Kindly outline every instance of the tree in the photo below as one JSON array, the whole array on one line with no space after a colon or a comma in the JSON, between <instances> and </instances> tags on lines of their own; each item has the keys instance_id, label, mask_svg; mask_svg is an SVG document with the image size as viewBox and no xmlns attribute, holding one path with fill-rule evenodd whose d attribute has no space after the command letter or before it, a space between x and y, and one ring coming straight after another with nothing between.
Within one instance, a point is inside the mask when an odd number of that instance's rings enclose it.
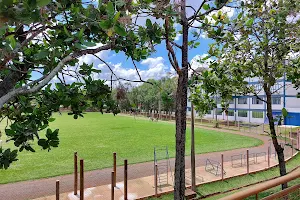
<instances>
[{"instance_id":1,"label":"tree","mask_svg":"<svg viewBox=\"0 0 300 200\"><path fill-rule=\"evenodd\" d=\"M202 1L198 7L196 8L187 5L185 0L181 0L179 1L175 1L175 8L168 4L161 6L156 11L158 16L164 20L164 28L163 35L168 53L169 60L171 64L178 76L176 95L176 107L175 111L176 125L176 146L175 169L174 199L180 200L185 198L185 149L186 127L187 92L188 84L188 71L190 68L188 57L189 48L196 48L201 44L197 41L199 38L202 31L192 31L192 30L193 26L196 21L201 24L205 24L205 16L216 10L220 9L227 4L227 1ZM176 43L174 39L177 31L174 28L174 23L178 23L181 30L178 32L182 34L182 44L180 45ZM186 10L191 8L193 13L189 15ZM189 33L191 30L193 35L190 38ZM176 48L179 52L176 54L174 50ZM200 26L195 28L202 30ZM182 61L178 61L180 57Z\"/></svg>"},{"instance_id":2,"label":"tree","mask_svg":"<svg viewBox=\"0 0 300 200\"><path fill-rule=\"evenodd\" d=\"M299 1L290 1L276 0L264 1L259 0L254 2L242 1L235 19L230 21L222 20L224 22L206 26L208 35L214 38L216 42L209 50L210 56L215 57L210 66L211 71L207 72L208 76L204 76L200 78L206 84L200 87L212 93L218 91L223 94L228 93L230 97L236 94L240 94L253 96L266 103L267 109L267 115L269 123L271 139L278 157L280 172L281 177L286 174L286 169L283 149L278 141L275 128L275 120L273 116L272 99L272 95L282 89L282 86L275 88L275 85L278 80L289 76L295 83L299 80L296 72L299 68L299 40L296 35L299 35L299 29L294 28L299 26L300 20L293 17L295 13L299 13ZM247 84L250 77L258 79L260 87L256 87ZM265 94L266 98L260 97L263 91ZM282 189L286 188L288 184L283 184ZM212 34L216 31L220 32L220 34ZM212 75L214 78L208 77ZM289 20L294 18L294 21Z\"/></svg>"},{"instance_id":3,"label":"tree","mask_svg":"<svg viewBox=\"0 0 300 200\"><path fill-rule=\"evenodd\" d=\"M105 80L93 79L100 71L83 62L80 57L88 54L92 55L107 65L115 80L127 80L117 76L106 62L100 58L98 53L107 50L122 51L132 59L132 63L146 58L152 50L147 47L160 42L159 31L156 35L157 25L149 27L139 26L132 22L131 16L126 14L129 10L133 13L139 10L139 6L132 10L131 1L112 1L104 4L99 1L97 7L93 1L75 1L67 0L61 1L41 0L37 1L31 0L0 1L0 21L1 25L0 32L0 98L1 120L7 119L12 122L6 127L5 131L9 141L13 141L15 146L21 150L36 151L31 147L35 139L40 147L48 150L59 145L58 129L53 131L48 128L50 122L55 119L51 117L53 112L57 112L61 106L70 107L72 116L76 119L83 116L83 111L91 105L101 110L112 111L115 115L118 111L110 94L110 88L105 84ZM0 168L7 169L12 162L16 160L17 150L0 149ZM39 132L47 128L46 138L40 138ZM50 84L55 77L59 83ZM141 80L132 80L140 83Z\"/></svg>"}]
</instances>

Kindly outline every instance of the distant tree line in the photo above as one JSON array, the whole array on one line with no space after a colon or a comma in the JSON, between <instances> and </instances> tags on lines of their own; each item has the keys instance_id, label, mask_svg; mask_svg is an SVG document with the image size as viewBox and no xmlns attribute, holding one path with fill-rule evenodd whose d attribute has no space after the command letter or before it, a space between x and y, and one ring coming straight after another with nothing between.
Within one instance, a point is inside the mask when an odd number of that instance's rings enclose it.
<instances>
[{"instance_id":1,"label":"distant tree line","mask_svg":"<svg viewBox=\"0 0 300 200\"><path fill-rule=\"evenodd\" d=\"M112 98L116 101L118 106L121 111L146 112L150 114L156 113L171 114L175 109L175 98L176 94L177 78L163 78L159 80L149 79L147 82L137 86L134 86L130 83L123 84L119 84L117 87L112 90Z\"/></svg>"}]
</instances>

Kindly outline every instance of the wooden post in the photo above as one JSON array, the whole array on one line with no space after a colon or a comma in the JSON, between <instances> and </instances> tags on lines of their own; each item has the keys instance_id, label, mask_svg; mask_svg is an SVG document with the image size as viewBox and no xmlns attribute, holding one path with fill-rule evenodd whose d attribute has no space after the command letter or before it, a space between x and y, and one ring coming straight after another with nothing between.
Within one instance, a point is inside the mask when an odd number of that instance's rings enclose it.
<instances>
[{"instance_id":1,"label":"wooden post","mask_svg":"<svg viewBox=\"0 0 300 200\"><path fill-rule=\"evenodd\" d=\"M59 200L60 194L59 190L60 190L59 180L57 180L56 183L56 200Z\"/></svg>"},{"instance_id":2,"label":"wooden post","mask_svg":"<svg viewBox=\"0 0 300 200\"><path fill-rule=\"evenodd\" d=\"M249 150L247 150L247 174L249 174Z\"/></svg>"},{"instance_id":3,"label":"wooden post","mask_svg":"<svg viewBox=\"0 0 300 200\"><path fill-rule=\"evenodd\" d=\"M270 168L270 147L268 147L268 168Z\"/></svg>"},{"instance_id":4,"label":"wooden post","mask_svg":"<svg viewBox=\"0 0 300 200\"><path fill-rule=\"evenodd\" d=\"M240 131L240 121L238 121L238 128Z\"/></svg>"},{"instance_id":5,"label":"wooden post","mask_svg":"<svg viewBox=\"0 0 300 200\"><path fill-rule=\"evenodd\" d=\"M127 175L128 172L127 167L128 169L128 164L127 160L124 160L124 200L128 200L128 189L127 180L128 176Z\"/></svg>"},{"instance_id":6,"label":"wooden post","mask_svg":"<svg viewBox=\"0 0 300 200\"><path fill-rule=\"evenodd\" d=\"M80 200L84 200L84 160L82 159L80 159Z\"/></svg>"},{"instance_id":7,"label":"wooden post","mask_svg":"<svg viewBox=\"0 0 300 200\"><path fill-rule=\"evenodd\" d=\"M264 124L263 122L263 135L265 130Z\"/></svg>"},{"instance_id":8,"label":"wooden post","mask_svg":"<svg viewBox=\"0 0 300 200\"><path fill-rule=\"evenodd\" d=\"M297 149L300 150L300 133L298 129L297 132Z\"/></svg>"},{"instance_id":9,"label":"wooden post","mask_svg":"<svg viewBox=\"0 0 300 200\"><path fill-rule=\"evenodd\" d=\"M116 172L117 174L116 169L116 152L114 152L113 155L113 164L114 178L113 187L116 187Z\"/></svg>"},{"instance_id":10,"label":"wooden post","mask_svg":"<svg viewBox=\"0 0 300 200\"><path fill-rule=\"evenodd\" d=\"M294 140L292 138L291 143L292 153L291 157L292 157L294 152L293 153L294 148L293 144L294 142L293 143Z\"/></svg>"},{"instance_id":11,"label":"wooden post","mask_svg":"<svg viewBox=\"0 0 300 200\"><path fill-rule=\"evenodd\" d=\"M221 155L221 175L223 181L224 179L224 157L222 153Z\"/></svg>"},{"instance_id":12,"label":"wooden post","mask_svg":"<svg viewBox=\"0 0 300 200\"><path fill-rule=\"evenodd\" d=\"M156 163L155 166L155 178L154 176L155 180L155 195L157 198L158 194L158 168Z\"/></svg>"},{"instance_id":13,"label":"wooden post","mask_svg":"<svg viewBox=\"0 0 300 200\"><path fill-rule=\"evenodd\" d=\"M114 200L114 186L115 184L114 182L115 178L114 180L115 174L113 170L111 173L111 200Z\"/></svg>"},{"instance_id":14,"label":"wooden post","mask_svg":"<svg viewBox=\"0 0 300 200\"><path fill-rule=\"evenodd\" d=\"M74 155L74 195L77 195L78 185L78 159L77 152L75 152Z\"/></svg>"}]
</instances>

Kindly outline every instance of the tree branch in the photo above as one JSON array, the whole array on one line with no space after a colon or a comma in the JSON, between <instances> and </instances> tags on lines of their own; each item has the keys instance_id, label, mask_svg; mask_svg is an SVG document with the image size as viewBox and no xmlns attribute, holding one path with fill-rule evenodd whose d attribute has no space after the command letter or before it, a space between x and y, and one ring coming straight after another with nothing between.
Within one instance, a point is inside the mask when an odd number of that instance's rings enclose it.
<instances>
[{"instance_id":1,"label":"tree branch","mask_svg":"<svg viewBox=\"0 0 300 200\"><path fill-rule=\"evenodd\" d=\"M61 60L58 64L49 74L42 77L41 78L34 81L19 88L13 90L9 92L5 95L0 98L0 110L3 106L3 105L12 99L20 95L24 95L29 94L36 92L40 90L49 83L52 79L65 65L65 64L74 59L81 56L88 54L93 54L97 53L101 51L110 49L112 46L112 44L108 44L94 49L88 49L79 51L67 56ZM30 88L30 86L36 84L37 82L38 84Z\"/></svg>"}]
</instances>

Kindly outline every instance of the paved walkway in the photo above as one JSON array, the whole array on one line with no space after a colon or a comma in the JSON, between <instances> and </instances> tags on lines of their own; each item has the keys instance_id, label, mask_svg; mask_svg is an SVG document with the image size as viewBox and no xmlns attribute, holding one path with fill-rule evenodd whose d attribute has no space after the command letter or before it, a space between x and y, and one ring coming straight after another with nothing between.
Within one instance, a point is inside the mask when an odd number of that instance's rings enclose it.
<instances>
[{"instance_id":1,"label":"paved walkway","mask_svg":"<svg viewBox=\"0 0 300 200\"><path fill-rule=\"evenodd\" d=\"M73 174L67 175L44 179L6 184L0 185L0 200L19 200L39 198L55 194L55 181L60 179L60 193L64 193L67 194L73 192ZM98 186L102 186L108 189L111 179L111 174L112 168L97 170L85 172L85 188L92 188ZM146 162L144 163L134 164L128 166L128 179L134 181L134 186L139 178L153 179L153 162ZM264 144L257 147L248 148L251 153L255 153L266 152L269 145L269 137L253 134L251 135L234 131L222 130L220 131L253 137L262 140ZM196 155L196 163L197 169L202 176L205 163L208 158L212 160L219 161L221 160L220 152L209 153ZM231 150L222 152L224 156L224 162L230 163L232 155L242 154L246 154L247 148ZM117 168L117 182L123 181L123 166ZM186 168L190 169L190 157L186 156ZM291 149L287 148L285 152L287 158L291 156ZM169 159L173 170L174 168L175 159ZM153 185L151 185L150 189L153 194ZM216 129L204 127L205 129L214 130ZM140 188L137 183L136 189ZM153 183L152 179L149 183ZM272 147L272 152L275 152ZM100 196L98 196L101 200Z\"/></svg>"}]
</instances>

